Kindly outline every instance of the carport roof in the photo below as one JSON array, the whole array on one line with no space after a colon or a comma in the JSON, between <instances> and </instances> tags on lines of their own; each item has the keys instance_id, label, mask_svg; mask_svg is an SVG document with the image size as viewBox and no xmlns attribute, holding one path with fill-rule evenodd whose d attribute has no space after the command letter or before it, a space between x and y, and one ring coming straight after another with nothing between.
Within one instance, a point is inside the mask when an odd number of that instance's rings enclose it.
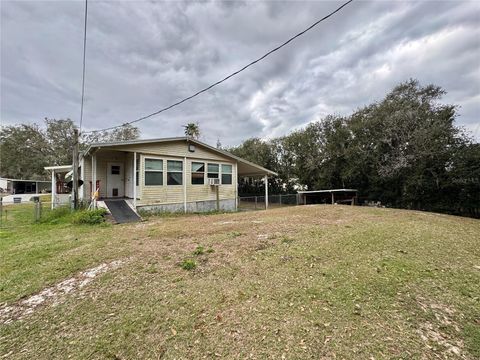
<instances>
[{"instance_id":1,"label":"carport roof","mask_svg":"<svg viewBox=\"0 0 480 360\"><path fill-rule=\"evenodd\" d=\"M303 194L318 193L323 193L342 192L358 192L358 190L356 189L329 189L325 190L320 190L302 191L298 191L299 194Z\"/></svg>"}]
</instances>

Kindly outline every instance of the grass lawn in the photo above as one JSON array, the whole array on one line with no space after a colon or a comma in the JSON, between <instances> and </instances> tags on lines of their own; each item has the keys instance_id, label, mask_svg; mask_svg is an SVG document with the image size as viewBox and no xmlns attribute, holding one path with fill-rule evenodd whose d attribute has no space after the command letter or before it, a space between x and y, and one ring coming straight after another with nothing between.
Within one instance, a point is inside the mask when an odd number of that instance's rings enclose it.
<instances>
[{"instance_id":1,"label":"grass lawn","mask_svg":"<svg viewBox=\"0 0 480 360\"><path fill-rule=\"evenodd\" d=\"M313 359L475 359L480 358L480 220L410 211L342 206L320 205L282 208L265 211L226 214L153 217L142 223L119 225L71 225L68 218L32 225L29 206L18 206L2 224L0 243L0 305L0 310L15 307L46 288L53 288L66 279L87 278L85 271L116 260L119 265L103 271L86 285L52 298L20 317L0 315L0 358L25 359L85 359L194 359L198 358Z\"/></svg>"}]
</instances>

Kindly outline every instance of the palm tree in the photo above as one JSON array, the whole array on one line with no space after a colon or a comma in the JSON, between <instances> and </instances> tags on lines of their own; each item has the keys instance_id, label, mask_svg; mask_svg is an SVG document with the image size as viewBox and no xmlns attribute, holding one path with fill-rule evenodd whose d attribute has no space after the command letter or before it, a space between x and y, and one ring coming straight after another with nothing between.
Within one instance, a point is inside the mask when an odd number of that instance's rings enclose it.
<instances>
[{"instance_id":1,"label":"palm tree","mask_svg":"<svg viewBox=\"0 0 480 360\"><path fill-rule=\"evenodd\" d=\"M183 126L185 130L185 135L189 138L198 139L200 135L200 131L198 123L188 123L188 124Z\"/></svg>"}]
</instances>

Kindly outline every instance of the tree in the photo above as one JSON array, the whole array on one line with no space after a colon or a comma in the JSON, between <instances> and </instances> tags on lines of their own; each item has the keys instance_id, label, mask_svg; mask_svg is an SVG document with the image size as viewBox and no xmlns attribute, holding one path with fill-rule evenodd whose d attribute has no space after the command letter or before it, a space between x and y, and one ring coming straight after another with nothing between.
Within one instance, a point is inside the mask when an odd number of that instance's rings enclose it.
<instances>
[{"instance_id":1,"label":"tree","mask_svg":"<svg viewBox=\"0 0 480 360\"><path fill-rule=\"evenodd\" d=\"M37 124L24 124L1 127L0 132L0 170L1 176L13 178L28 179L46 179L45 166L72 164L74 122L69 119L52 119L44 118L44 129ZM81 138L81 147L86 148L92 141L118 141L135 139L139 137L139 132L138 128L128 125L109 132L92 133Z\"/></svg>"},{"instance_id":2,"label":"tree","mask_svg":"<svg viewBox=\"0 0 480 360\"><path fill-rule=\"evenodd\" d=\"M345 117L329 116L281 138L273 139L267 142L254 138L246 141L232 151L237 155L276 171L280 175L275 179L278 192L285 186L291 190L295 184L310 190L338 188L357 188L362 200L377 200L388 206L446 212L480 217L480 155L479 144L475 144L454 122L457 115L456 106L439 102L446 91L435 85L421 85L417 80L411 79L396 86L380 101L364 107Z\"/></svg>"},{"instance_id":3,"label":"tree","mask_svg":"<svg viewBox=\"0 0 480 360\"><path fill-rule=\"evenodd\" d=\"M276 158L271 144L258 138L252 138L245 141L240 145L228 150L233 154L264 167L275 171L277 167ZM256 177L255 178L241 179L241 183L239 185L239 194L244 196L251 195L263 195L265 190L263 179ZM280 192L282 188L281 183L277 177L269 177L269 186L272 194Z\"/></svg>"},{"instance_id":4,"label":"tree","mask_svg":"<svg viewBox=\"0 0 480 360\"><path fill-rule=\"evenodd\" d=\"M91 143L106 142L125 141L138 139L140 135L140 130L130 124L125 124L120 127L114 129L110 131L96 131L82 135L82 142L84 145L84 147Z\"/></svg>"},{"instance_id":5,"label":"tree","mask_svg":"<svg viewBox=\"0 0 480 360\"><path fill-rule=\"evenodd\" d=\"M0 172L2 177L21 179L42 179L44 172L44 167L49 165L50 157L50 152L49 145L43 133L37 124L22 124L17 126L5 126L0 129Z\"/></svg>"},{"instance_id":6,"label":"tree","mask_svg":"<svg viewBox=\"0 0 480 360\"><path fill-rule=\"evenodd\" d=\"M189 138L198 139L200 136L200 131L198 123L188 123L188 124L183 126L185 130L185 136Z\"/></svg>"}]
</instances>

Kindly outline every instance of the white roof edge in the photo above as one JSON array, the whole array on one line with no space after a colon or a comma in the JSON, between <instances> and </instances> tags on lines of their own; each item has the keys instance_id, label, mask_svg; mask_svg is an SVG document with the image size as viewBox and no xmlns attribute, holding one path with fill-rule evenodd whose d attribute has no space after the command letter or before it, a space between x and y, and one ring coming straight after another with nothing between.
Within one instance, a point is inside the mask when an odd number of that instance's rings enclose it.
<instances>
[{"instance_id":1,"label":"white roof edge","mask_svg":"<svg viewBox=\"0 0 480 360\"><path fill-rule=\"evenodd\" d=\"M131 145L140 144L144 144L160 142L183 141L190 141L204 147L222 154L238 161L257 168L260 169L262 174L265 173L272 175L279 175L273 171L234 155L225 150L219 149L202 142L198 140L185 137L173 137L171 138L163 138L140 140L133 140L112 142L96 143L91 143L85 152L84 155L88 154L91 148L98 148L114 146Z\"/></svg>"},{"instance_id":2,"label":"white roof edge","mask_svg":"<svg viewBox=\"0 0 480 360\"><path fill-rule=\"evenodd\" d=\"M46 170L71 170L73 166L71 165L60 165L58 166L49 166L43 168Z\"/></svg>"},{"instance_id":3,"label":"white roof edge","mask_svg":"<svg viewBox=\"0 0 480 360\"><path fill-rule=\"evenodd\" d=\"M1 180L17 181L32 182L50 182L50 180L42 180L26 179L20 179L8 178L0 177Z\"/></svg>"},{"instance_id":4,"label":"white roof edge","mask_svg":"<svg viewBox=\"0 0 480 360\"><path fill-rule=\"evenodd\" d=\"M320 190L302 191L298 191L298 193L322 193L339 192L356 192L359 190L355 189L331 189L327 190Z\"/></svg>"}]
</instances>

